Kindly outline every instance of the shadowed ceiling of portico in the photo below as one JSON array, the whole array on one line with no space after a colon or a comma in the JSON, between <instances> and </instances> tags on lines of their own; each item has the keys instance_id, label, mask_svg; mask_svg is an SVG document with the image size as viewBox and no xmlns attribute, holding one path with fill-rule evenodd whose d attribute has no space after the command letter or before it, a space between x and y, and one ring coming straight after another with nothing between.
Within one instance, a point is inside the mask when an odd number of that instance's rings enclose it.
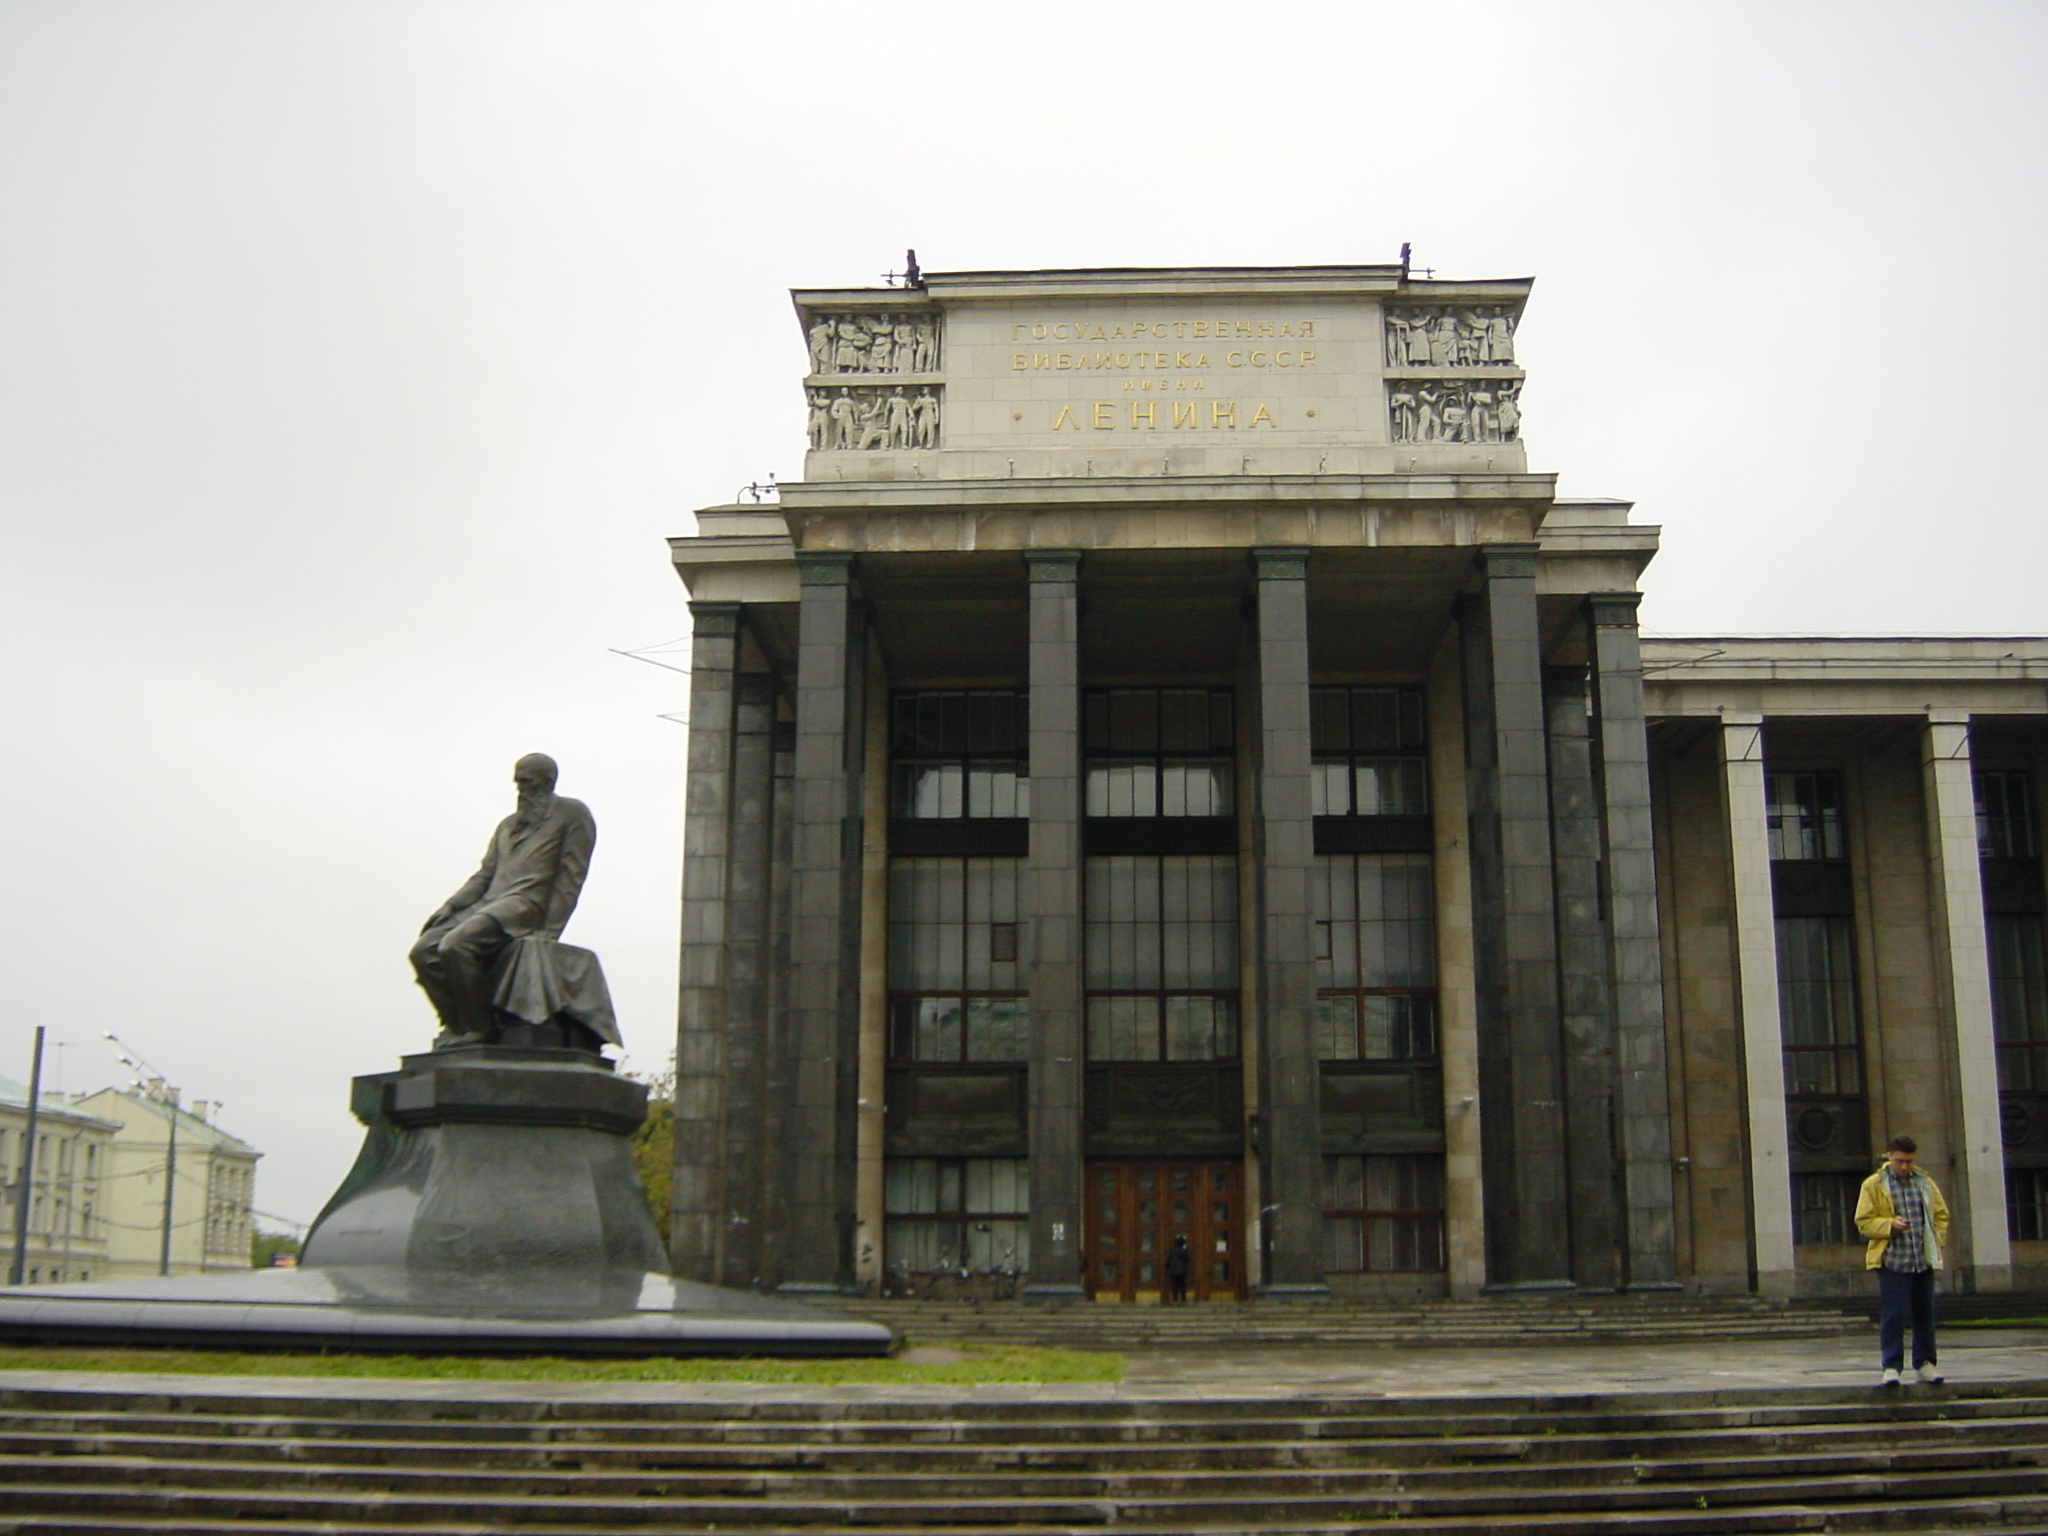
<instances>
[{"instance_id":1,"label":"shadowed ceiling of portico","mask_svg":"<svg viewBox=\"0 0 2048 1536\"><path fill-rule=\"evenodd\" d=\"M1083 559L1081 643L1084 681L1234 681L1251 631L1252 582L1248 554L1243 550L1093 551ZM892 687L958 684L1019 685L1025 680L1028 630L1026 572L1021 553L1007 552L862 557L859 584L872 609ZM1317 673L1366 680L1421 680L1449 622L1452 600L1470 578L1470 551L1454 549L1347 549L1318 551L1312 559L1310 589L1312 665Z\"/></svg>"}]
</instances>

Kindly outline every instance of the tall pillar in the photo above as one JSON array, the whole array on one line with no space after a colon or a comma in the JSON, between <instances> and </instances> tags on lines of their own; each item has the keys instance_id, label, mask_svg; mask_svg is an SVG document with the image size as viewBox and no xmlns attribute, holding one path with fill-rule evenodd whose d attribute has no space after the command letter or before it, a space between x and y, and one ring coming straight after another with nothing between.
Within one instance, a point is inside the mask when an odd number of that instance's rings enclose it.
<instances>
[{"instance_id":1,"label":"tall pillar","mask_svg":"<svg viewBox=\"0 0 2048 1536\"><path fill-rule=\"evenodd\" d=\"M1721 727L1726 817L1741 1026L1754 1286L1760 1294L1788 1298L1794 1289L1793 1229L1772 879L1769 857L1761 713L1723 711Z\"/></svg>"},{"instance_id":2,"label":"tall pillar","mask_svg":"<svg viewBox=\"0 0 2048 1536\"><path fill-rule=\"evenodd\" d=\"M1446 1275L1452 1297L1465 1299L1482 1291L1486 1282L1487 1224L1482 1173L1471 876L1463 690L1457 643L1454 639L1440 646L1428 679L1428 733L1434 851L1439 1043L1445 1112L1445 1201Z\"/></svg>"},{"instance_id":3,"label":"tall pillar","mask_svg":"<svg viewBox=\"0 0 2048 1536\"><path fill-rule=\"evenodd\" d=\"M1268 1216L1263 1294L1274 1297L1317 1297L1329 1294L1324 1275L1320 1072L1315 1026L1317 988L1312 891L1314 861L1306 561L1307 548L1256 548L1252 555L1256 588L1259 743L1256 820L1261 905L1260 1016L1263 1203Z\"/></svg>"},{"instance_id":4,"label":"tall pillar","mask_svg":"<svg viewBox=\"0 0 2048 1536\"><path fill-rule=\"evenodd\" d=\"M1078 550L1028 550L1028 644L1030 817L1026 923L1031 1041L1029 1104L1031 1271L1025 1295L1052 1298L1080 1297L1082 1211L1083 899Z\"/></svg>"},{"instance_id":5,"label":"tall pillar","mask_svg":"<svg viewBox=\"0 0 2048 1536\"><path fill-rule=\"evenodd\" d=\"M855 1209L860 867L859 767L862 747L858 705L863 659L851 591L852 555L827 552L797 554L800 585L791 891L790 1110L781 1120L781 1152L786 1164L780 1288L786 1292L838 1292L852 1289Z\"/></svg>"},{"instance_id":6,"label":"tall pillar","mask_svg":"<svg viewBox=\"0 0 2048 1536\"><path fill-rule=\"evenodd\" d=\"M1488 1201L1489 1289L1571 1289L1565 1133L1544 714L1535 588L1536 545L1516 542L1481 547L1479 592L1459 605L1465 671L1474 913L1474 951L1480 1051L1482 1161Z\"/></svg>"},{"instance_id":7,"label":"tall pillar","mask_svg":"<svg viewBox=\"0 0 2048 1536\"><path fill-rule=\"evenodd\" d=\"M1637 611L1640 593L1592 593L1586 606L1593 689L1593 764L1599 812L1608 929L1618 1146L1622 1191L1624 1285L1631 1290L1670 1290L1679 1288L1663 991L1663 963L1657 899L1654 839Z\"/></svg>"},{"instance_id":8,"label":"tall pillar","mask_svg":"<svg viewBox=\"0 0 2048 1536\"><path fill-rule=\"evenodd\" d=\"M1987 936L1982 894L1969 723L1967 711L1929 711L1923 732L1923 760L1938 972L1951 1036L1948 1045L1954 1091L1952 1148L1959 1205L1948 1262L1960 1266L1968 1289L2009 1290L2012 1278Z\"/></svg>"},{"instance_id":9,"label":"tall pillar","mask_svg":"<svg viewBox=\"0 0 2048 1536\"><path fill-rule=\"evenodd\" d=\"M1544 672L1549 749L1549 778L1565 1091L1572 1277L1581 1288L1602 1292L1618 1289L1620 1277L1614 1122L1614 1047L1608 972L1607 932L1602 913L1600 816L1596 798L1585 667L1545 667Z\"/></svg>"},{"instance_id":10,"label":"tall pillar","mask_svg":"<svg viewBox=\"0 0 2048 1536\"><path fill-rule=\"evenodd\" d=\"M758 1212L775 1169L761 1141L760 1126L769 1113L767 1082L771 1052L770 1025L772 838L774 677L765 671L738 672L732 772L731 840L727 882L726 1052L722 1206L716 1283L744 1287L755 1283L761 1264Z\"/></svg>"},{"instance_id":11,"label":"tall pillar","mask_svg":"<svg viewBox=\"0 0 2048 1536\"><path fill-rule=\"evenodd\" d=\"M678 1276L712 1283L718 1278L724 1184L725 1050L727 1011L728 880L732 838L734 733L741 608L737 603L690 603L693 625L677 1038L670 1235L671 1261Z\"/></svg>"},{"instance_id":12,"label":"tall pillar","mask_svg":"<svg viewBox=\"0 0 2048 1536\"><path fill-rule=\"evenodd\" d=\"M771 756L767 1013L764 1040L763 1100L768 1108L752 1125L756 1164L763 1172L746 1213L754 1236L755 1268L747 1282L756 1289L777 1290L782 1282L786 1224L785 1175L780 1127L793 1100L795 1069L792 1059L792 916L795 780L795 730L793 701L785 693L778 702L770 740Z\"/></svg>"}]
</instances>

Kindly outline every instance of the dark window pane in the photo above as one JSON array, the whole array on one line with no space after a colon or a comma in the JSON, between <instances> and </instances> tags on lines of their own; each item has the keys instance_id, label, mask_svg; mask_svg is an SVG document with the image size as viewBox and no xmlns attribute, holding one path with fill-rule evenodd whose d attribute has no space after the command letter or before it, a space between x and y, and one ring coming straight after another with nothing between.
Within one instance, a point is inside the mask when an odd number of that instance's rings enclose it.
<instances>
[{"instance_id":1,"label":"dark window pane","mask_svg":"<svg viewBox=\"0 0 2048 1536\"><path fill-rule=\"evenodd\" d=\"M911 818L1012 817L1020 815L1013 786L1024 770L1026 696L1018 690L975 690L896 695L892 705L892 746L896 759L892 775L892 814Z\"/></svg>"},{"instance_id":2,"label":"dark window pane","mask_svg":"<svg viewBox=\"0 0 2048 1536\"><path fill-rule=\"evenodd\" d=\"M1793 1176L1795 1243L1801 1245L1847 1244L1862 1242L1853 1225L1853 1215L1863 1176L1853 1173L1800 1173Z\"/></svg>"},{"instance_id":3,"label":"dark window pane","mask_svg":"<svg viewBox=\"0 0 2048 1536\"><path fill-rule=\"evenodd\" d=\"M2032 859L2038 856L2032 790L2028 773L2004 770L1980 770L1975 776L1976 805L1980 855L1986 858Z\"/></svg>"},{"instance_id":4,"label":"dark window pane","mask_svg":"<svg viewBox=\"0 0 2048 1536\"><path fill-rule=\"evenodd\" d=\"M1311 748L1316 753L1344 754L1351 749L1347 690L1335 688L1317 688L1311 690Z\"/></svg>"},{"instance_id":5,"label":"dark window pane","mask_svg":"<svg viewBox=\"0 0 2048 1536\"><path fill-rule=\"evenodd\" d=\"M1373 1271L1423 1271L1443 1269L1443 1166L1441 1157L1422 1155L1337 1157L1325 1158L1325 1262Z\"/></svg>"},{"instance_id":6,"label":"dark window pane","mask_svg":"<svg viewBox=\"0 0 2048 1536\"><path fill-rule=\"evenodd\" d=\"M1774 772L1765 774L1769 855L1774 861L1828 860L1844 858L1840 776L1832 772Z\"/></svg>"},{"instance_id":7,"label":"dark window pane","mask_svg":"<svg viewBox=\"0 0 2048 1536\"><path fill-rule=\"evenodd\" d=\"M1996 1038L2000 1088L2007 1091L2048 1089L2048 944L2044 944L2044 918L2037 914L1999 914L1987 918L1994 1032Z\"/></svg>"},{"instance_id":8,"label":"dark window pane","mask_svg":"<svg viewBox=\"0 0 2048 1536\"><path fill-rule=\"evenodd\" d=\"M1316 1018L1319 1060L1351 1060L1358 1056L1357 1016L1360 999L1351 994L1318 997Z\"/></svg>"},{"instance_id":9,"label":"dark window pane","mask_svg":"<svg viewBox=\"0 0 2048 1536\"><path fill-rule=\"evenodd\" d=\"M1428 808L1426 764L1422 758L1375 758L1358 758L1354 768L1353 814L1365 816L1426 814Z\"/></svg>"},{"instance_id":10,"label":"dark window pane","mask_svg":"<svg viewBox=\"0 0 2048 1536\"><path fill-rule=\"evenodd\" d=\"M1342 816L1418 815L1427 813L1427 761L1424 749L1422 699L1419 689L1363 688L1312 689L1312 750L1315 757L1314 814Z\"/></svg>"},{"instance_id":11,"label":"dark window pane","mask_svg":"<svg viewBox=\"0 0 2048 1536\"><path fill-rule=\"evenodd\" d=\"M1159 695L1155 690L1117 690L1110 694L1110 725L1108 750L1120 753L1156 753L1159 749Z\"/></svg>"},{"instance_id":12,"label":"dark window pane","mask_svg":"<svg viewBox=\"0 0 2048 1536\"><path fill-rule=\"evenodd\" d=\"M1012 1062L1028 1058L1028 1003L1020 998L972 998L966 1002L966 1037L965 1060L986 1062Z\"/></svg>"}]
</instances>

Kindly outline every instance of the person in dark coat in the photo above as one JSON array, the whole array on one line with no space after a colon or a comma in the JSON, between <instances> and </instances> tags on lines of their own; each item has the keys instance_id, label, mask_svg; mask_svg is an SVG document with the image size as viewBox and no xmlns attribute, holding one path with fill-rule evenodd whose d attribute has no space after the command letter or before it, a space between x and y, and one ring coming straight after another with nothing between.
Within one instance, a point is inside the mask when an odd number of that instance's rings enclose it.
<instances>
[{"instance_id":1,"label":"person in dark coat","mask_svg":"<svg viewBox=\"0 0 2048 1536\"><path fill-rule=\"evenodd\" d=\"M1176 1235L1166 1256L1164 1269L1167 1285L1165 1301L1171 1304L1184 1304L1187 1299L1187 1284L1191 1266L1191 1253L1185 1235Z\"/></svg>"}]
</instances>

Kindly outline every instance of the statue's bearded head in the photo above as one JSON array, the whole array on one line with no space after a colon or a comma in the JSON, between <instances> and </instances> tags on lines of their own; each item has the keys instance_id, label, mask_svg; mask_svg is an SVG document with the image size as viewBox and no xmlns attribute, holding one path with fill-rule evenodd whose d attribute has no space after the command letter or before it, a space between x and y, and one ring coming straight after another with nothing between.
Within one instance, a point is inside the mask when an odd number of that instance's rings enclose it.
<instances>
[{"instance_id":1,"label":"statue's bearded head","mask_svg":"<svg viewBox=\"0 0 2048 1536\"><path fill-rule=\"evenodd\" d=\"M553 791L559 772L554 760L545 754L533 753L522 757L515 765L513 776L518 796L518 823L522 826L529 825L544 815L553 798Z\"/></svg>"}]
</instances>

